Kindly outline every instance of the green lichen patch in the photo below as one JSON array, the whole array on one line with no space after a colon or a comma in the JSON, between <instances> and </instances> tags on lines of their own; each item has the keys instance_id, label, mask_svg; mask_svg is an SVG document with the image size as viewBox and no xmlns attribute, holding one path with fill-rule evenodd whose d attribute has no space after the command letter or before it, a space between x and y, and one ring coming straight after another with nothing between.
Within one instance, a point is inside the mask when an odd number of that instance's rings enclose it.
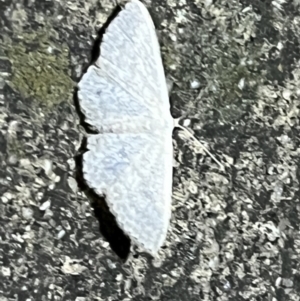
<instances>
[{"instance_id":1,"label":"green lichen patch","mask_svg":"<svg viewBox=\"0 0 300 301\"><path fill-rule=\"evenodd\" d=\"M247 112L253 103L256 103L258 97L257 90L260 84L266 80L265 70L261 68L263 62L267 61L269 51L273 46L265 40L258 40L260 16L250 6L244 10L238 0L228 3L224 6L221 1L214 1L214 6L212 3L203 5L205 1L195 1L194 5L173 9L175 17L162 23L162 35L163 45L162 50L166 72L171 74L176 84L172 94L177 96L181 101L181 110L186 115L195 117L215 124L214 116L223 123L233 123ZM192 82L197 82L199 86L193 89ZM173 23L174 18L177 22Z\"/></svg>"},{"instance_id":2,"label":"green lichen patch","mask_svg":"<svg viewBox=\"0 0 300 301\"><path fill-rule=\"evenodd\" d=\"M17 90L26 98L32 99L36 104L44 107L50 109L55 105L67 100L71 99L73 87L73 82L70 77L69 60L69 50L66 44L58 45L52 42L54 32L50 30L44 30L36 32L25 33L18 37L17 41L13 42L5 47L7 55L12 65L12 75L10 83L13 88Z\"/></svg>"},{"instance_id":3,"label":"green lichen patch","mask_svg":"<svg viewBox=\"0 0 300 301\"><path fill-rule=\"evenodd\" d=\"M15 137L9 137L11 138L7 139L7 153L14 156L19 159L23 157L24 157L25 153L23 147L24 149L24 146L20 140L19 140Z\"/></svg>"}]
</instances>

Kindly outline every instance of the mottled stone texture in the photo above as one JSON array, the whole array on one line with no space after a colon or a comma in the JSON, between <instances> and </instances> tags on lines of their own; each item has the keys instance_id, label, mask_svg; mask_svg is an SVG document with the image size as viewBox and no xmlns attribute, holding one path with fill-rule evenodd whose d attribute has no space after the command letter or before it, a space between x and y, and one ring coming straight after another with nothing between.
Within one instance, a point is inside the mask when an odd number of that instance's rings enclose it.
<instances>
[{"instance_id":1,"label":"mottled stone texture","mask_svg":"<svg viewBox=\"0 0 300 301\"><path fill-rule=\"evenodd\" d=\"M185 116L184 122L227 168L223 171L201 150L175 130L174 136L175 156L172 221L165 246L159 253L159 260L138 251L123 264L99 233L99 224L85 195L79 191L74 177L75 163L72 158L79 147L84 132L80 125L73 101L74 86L90 62L92 48L97 31L111 14L114 5L112 1L5 0L0 2L0 286L0 300L135 300L187 301L202 300L300 300L299 169L300 147L299 143L300 51L299 47L300 13L299 1L269 0L164 0L145 0L158 30L166 74L174 82L171 97L172 113L174 117Z\"/></svg>"}]
</instances>

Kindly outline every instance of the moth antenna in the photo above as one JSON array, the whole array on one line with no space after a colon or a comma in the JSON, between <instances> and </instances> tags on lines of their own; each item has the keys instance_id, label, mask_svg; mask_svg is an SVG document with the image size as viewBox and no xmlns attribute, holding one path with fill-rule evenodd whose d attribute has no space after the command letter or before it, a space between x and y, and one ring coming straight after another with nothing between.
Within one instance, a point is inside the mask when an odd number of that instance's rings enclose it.
<instances>
[{"instance_id":1,"label":"moth antenna","mask_svg":"<svg viewBox=\"0 0 300 301\"><path fill-rule=\"evenodd\" d=\"M188 129L183 126L179 124L179 122L181 118L177 118L175 119L174 120L174 127L180 128L182 130L186 133L188 137L192 139L195 143L197 145L201 147L215 162L219 165L222 170L224 170L224 167L218 159L202 144Z\"/></svg>"}]
</instances>

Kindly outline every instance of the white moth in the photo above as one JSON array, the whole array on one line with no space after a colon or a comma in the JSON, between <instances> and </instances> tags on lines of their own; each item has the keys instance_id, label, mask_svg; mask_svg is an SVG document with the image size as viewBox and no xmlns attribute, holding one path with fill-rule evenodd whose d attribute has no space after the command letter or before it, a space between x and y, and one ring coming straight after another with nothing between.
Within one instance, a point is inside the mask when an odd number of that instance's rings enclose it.
<instances>
[{"instance_id":1,"label":"white moth","mask_svg":"<svg viewBox=\"0 0 300 301\"><path fill-rule=\"evenodd\" d=\"M158 42L153 22L146 8L140 1L132 0L125 7L109 25L104 35L100 48L100 56L94 65L90 66L80 82L78 96L81 109L86 118L86 122L95 127L99 133L88 137L87 146L88 150L83 157L83 175L88 185L99 195L105 195L109 207L121 229L137 244L154 256L165 241L171 213L173 145L172 144L173 118L171 117L167 86Z\"/></svg>"},{"instance_id":2,"label":"white moth","mask_svg":"<svg viewBox=\"0 0 300 301\"><path fill-rule=\"evenodd\" d=\"M98 133L87 138L87 146L88 150L83 156L83 175L89 187L93 189L98 195L105 195L107 203L121 229L129 236L132 241L154 256L165 241L168 229L171 213L173 148L172 143L172 132L175 125L184 130L196 143L201 144L171 116L167 85L155 28L149 13L144 5L139 0L131 0L109 25L103 37L100 47L100 55L94 65L90 66L78 85L79 89L78 96L81 109L86 118L86 122L96 128ZM216 162L220 163L205 149Z\"/></svg>"}]
</instances>

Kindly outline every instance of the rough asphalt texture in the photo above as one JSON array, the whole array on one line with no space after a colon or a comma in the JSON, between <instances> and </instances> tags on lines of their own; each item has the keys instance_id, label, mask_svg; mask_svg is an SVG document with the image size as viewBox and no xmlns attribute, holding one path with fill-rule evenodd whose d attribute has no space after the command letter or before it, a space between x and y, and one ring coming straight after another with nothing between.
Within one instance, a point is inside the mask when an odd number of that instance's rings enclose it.
<instances>
[{"instance_id":1,"label":"rough asphalt texture","mask_svg":"<svg viewBox=\"0 0 300 301\"><path fill-rule=\"evenodd\" d=\"M77 191L74 156L85 133L79 122L73 99L74 88L91 58L91 50L97 33L116 5L112 1L1 0L0 5L0 281L0 300L74 300L78 301L99 300L145 301L150 300L172 301L217 300L300 300L300 192L299 188L300 172L299 116L300 100L300 0L181 0L145 1L157 27L166 74L174 82L171 97L172 113L174 117L184 116L183 124L192 130L197 138L205 144L226 167L225 172L179 131L174 131L174 160L173 213L167 240L157 259L135 250L125 264L117 257L99 231L99 223L87 198L81 191Z\"/></svg>"}]
</instances>

